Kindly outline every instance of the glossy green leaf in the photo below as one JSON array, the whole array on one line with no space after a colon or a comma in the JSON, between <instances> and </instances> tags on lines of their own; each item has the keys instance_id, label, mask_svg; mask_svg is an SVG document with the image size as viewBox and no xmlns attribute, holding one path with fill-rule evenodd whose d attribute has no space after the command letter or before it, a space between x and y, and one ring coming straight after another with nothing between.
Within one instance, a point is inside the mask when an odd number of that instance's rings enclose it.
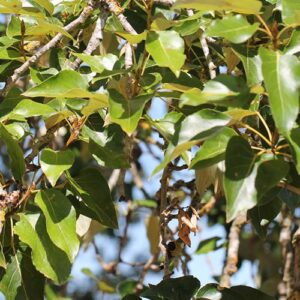
<instances>
[{"instance_id":1,"label":"glossy green leaf","mask_svg":"<svg viewBox=\"0 0 300 300\"><path fill-rule=\"evenodd\" d=\"M82 75L77 72L70 70L64 70L56 75L51 77L40 84L27 90L23 95L27 97L47 97L76 98L84 98L97 99L103 103L103 107L107 105L107 95L98 93L94 93L87 91L88 83L86 78Z\"/></svg>"},{"instance_id":2,"label":"glossy green leaf","mask_svg":"<svg viewBox=\"0 0 300 300\"><path fill-rule=\"evenodd\" d=\"M173 31L158 31L154 32L152 31L148 33L146 41L146 48L156 62L158 66L170 68L174 74L178 77L180 73L180 70L183 65L185 60L184 49L184 41L177 32Z\"/></svg>"},{"instance_id":3,"label":"glossy green leaf","mask_svg":"<svg viewBox=\"0 0 300 300\"><path fill-rule=\"evenodd\" d=\"M169 278L162 281L156 285L149 285L149 289L142 293L141 296L149 299L182 300L189 300L193 297L200 287L200 283L198 279L192 276L188 275L189 276L185 276L177 278Z\"/></svg>"},{"instance_id":4,"label":"glossy green leaf","mask_svg":"<svg viewBox=\"0 0 300 300\"><path fill-rule=\"evenodd\" d=\"M176 158L190 148L195 145L200 141L208 138L215 134L219 131L230 122L231 118L227 114L210 109L203 109L188 116L179 124L177 124L174 135L165 153L163 162L155 168L151 175L154 175L162 169L171 161Z\"/></svg>"},{"instance_id":5,"label":"glossy green leaf","mask_svg":"<svg viewBox=\"0 0 300 300\"><path fill-rule=\"evenodd\" d=\"M256 32L259 26L259 23L250 24L242 15L228 15L221 19L215 20L210 24L205 32L209 36L222 37L236 44L245 42Z\"/></svg>"},{"instance_id":6,"label":"glossy green leaf","mask_svg":"<svg viewBox=\"0 0 300 300\"><path fill-rule=\"evenodd\" d=\"M139 34L131 34L127 32L116 32L114 33L128 41L129 43L135 45L133 44L138 44L142 42L142 41L146 39L147 35L147 31L145 31Z\"/></svg>"},{"instance_id":7,"label":"glossy green leaf","mask_svg":"<svg viewBox=\"0 0 300 300\"><path fill-rule=\"evenodd\" d=\"M13 110L12 113L11 118L15 115L22 116L26 118L30 117L43 115L47 115L51 114L55 112L55 110L49 106L49 105L36 102L29 99L25 99L21 101L20 101Z\"/></svg>"},{"instance_id":8,"label":"glossy green leaf","mask_svg":"<svg viewBox=\"0 0 300 300\"><path fill-rule=\"evenodd\" d=\"M236 135L236 133L233 129L225 127L219 132L214 136L205 141L204 143L197 152L195 156L191 161L190 168L198 169L207 167L215 164L225 159L225 152L229 141L231 137Z\"/></svg>"},{"instance_id":9,"label":"glossy green leaf","mask_svg":"<svg viewBox=\"0 0 300 300\"><path fill-rule=\"evenodd\" d=\"M258 290L251 287L239 285L240 286L234 286L230 288L224 288L220 289L217 284L211 283L202 287L198 292L196 296L198 300L220 300L218 299L227 300L247 300L251 299L268 300L274 300L276 299Z\"/></svg>"},{"instance_id":10,"label":"glossy green leaf","mask_svg":"<svg viewBox=\"0 0 300 300\"><path fill-rule=\"evenodd\" d=\"M113 203L108 185L105 179L100 172L96 169L89 168L91 169L85 169L81 171L78 177L72 178L67 172L67 178L72 188L77 195L81 197L85 205L93 211L97 217L97 220L102 224L109 227L116 228L118 227L118 223L115 208Z\"/></svg>"},{"instance_id":11,"label":"glossy green leaf","mask_svg":"<svg viewBox=\"0 0 300 300\"><path fill-rule=\"evenodd\" d=\"M175 132L175 127L176 123L183 119L183 114L173 111L168 113L161 119L157 120L154 120L150 119L147 115L147 120L149 121L151 125L155 127L164 138L169 141L171 140Z\"/></svg>"},{"instance_id":12,"label":"glossy green leaf","mask_svg":"<svg viewBox=\"0 0 300 300\"><path fill-rule=\"evenodd\" d=\"M54 6L51 2L50 0L31 0L30 2L35 4L41 8L42 10L44 9L51 15L52 15L54 10Z\"/></svg>"},{"instance_id":13,"label":"glossy green leaf","mask_svg":"<svg viewBox=\"0 0 300 300\"><path fill-rule=\"evenodd\" d=\"M300 52L300 30L298 30L294 29L290 37L290 39L284 50L284 53L288 55L291 55L296 54Z\"/></svg>"},{"instance_id":14,"label":"glossy green leaf","mask_svg":"<svg viewBox=\"0 0 300 300\"><path fill-rule=\"evenodd\" d=\"M84 54L78 53L73 53L73 55L74 55L90 66L91 70L94 72L101 73L105 70L107 70L112 71L114 66L114 65L118 59L118 57L117 56L110 53L106 55L101 56Z\"/></svg>"},{"instance_id":15,"label":"glossy green leaf","mask_svg":"<svg viewBox=\"0 0 300 300\"><path fill-rule=\"evenodd\" d=\"M223 246L218 245L218 241L222 240L221 239L220 237L214 237L204 240L202 240L199 244L196 251L195 250L195 254L205 254L219 249Z\"/></svg>"},{"instance_id":16,"label":"glossy green leaf","mask_svg":"<svg viewBox=\"0 0 300 300\"><path fill-rule=\"evenodd\" d=\"M227 222L232 221L239 213L247 211L256 205L257 201L257 192L255 188L255 182L257 171L257 165L254 165L255 161L255 157L248 142L240 136L235 136L230 139L227 147L225 157L225 164L226 168L224 180L224 187L227 204L226 205L226 216Z\"/></svg>"},{"instance_id":17,"label":"glossy green leaf","mask_svg":"<svg viewBox=\"0 0 300 300\"><path fill-rule=\"evenodd\" d=\"M246 84L241 78L222 74L218 76L214 79L207 82L203 90L193 88L182 94L180 98L181 101L180 106L186 105L195 106L206 103L213 103L219 105L234 107L242 107L249 102L249 90Z\"/></svg>"},{"instance_id":18,"label":"glossy green leaf","mask_svg":"<svg viewBox=\"0 0 300 300\"><path fill-rule=\"evenodd\" d=\"M61 192L55 189L47 189L39 192L35 197L35 201L42 211L45 217L47 231L52 241L55 245L66 253L70 261L73 262L78 252L79 248L79 241L76 234L76 213L74 208L68 198L64 196Z\"/></svg>"},{"instance_id":19,"label":"glossy green leaf","mask_svg":"<svg viewBox=\"0 0 300 300\"><path fill-rule=\"evenodd\" d=\"M239 47L239 48L235 47L234 50L235 54L239 57L242 62L245 72L247 80L248 85L250 86L254 86L261 83L263 81L262 68L262 64L260 56L248 47L243 48Z\"/></svg>"},{"instance_id":20,"label":"glossy green leaf","mask_svg":"<svg viewBox=\"0 0 300 300\"><path fill-rule=\"evenodd\" d=\"M299 1L291 0L281 0L282 8L282 16L284 23L291 25L300 24L300 3Z\"/></svg>"},{"instance_id":21,"label":"glossy green leaf","mask_svg":"<svg viewBox=\"0 0 300 300\"><path fill-rule=\"evenodd\" d=\"M245 1L233 0L229 1L223 0L213 0L215 1L208 0L204 0L200 1L196 0L177 0L173 7L176 8L188 8L206 11L213 10L228 10L240 13L249 14L258 14L262 5L260 1L256 0L243 0Z\"/></svg>"},{"instance_id":22,"label":"glossy green leaf","mask_svg":"<svg viewBox=\"0 0 300 300\"><path fill-rule=\"evenodd\" d=\"M0 139L6 144L7 150L8 153L11 160L11 164L12 172L15 178L20 181L22 180L22 177L25 171L25 167L24 156L22 151L17 141L12 138L12 137L5 127L1 122L0 125Z\"/></svg>"},{"instance_id":23,"label":"glossy green leaf","mask_svg":"<svg viewBox=\"0 0 300 300\"><path fill-rule=\"evenodd\" d=\"M109 92L109 109L111 120L115 123L119 124L124 131L129 135L133 133L136 128L141 117L143 112L144 107L147 101L151 99L153 95L151 94L147 94L141 95L131 99L127 99L117 91L112 88Z\"/></svg>"},{"instance_id":24,"label":"glossy green leaf","mask_svg":"<svg viewBox=\"0 0 300 300\"><path fill-rule=\"evenodd\" d=\"M292 55L281 55L277 50L277 52L260 47L259 54L262 60L262 69L266 88L269 95L269 100L273 117L279 130L283 134L287 134L293 127L299 112L299 93L298 89L299 85L299 78L298 76L300 68L300 63L296 57Z\"/></svg>"},{"instance_id":25,"label":"glossy green leaf","mask_svg":"<svg viewBox=\"0 0 300 300\"><path fill-rule=\"evenodd\" d=\"M55 151L51 149L47 148L42 151L40 160L41 168L44 173L51 184L54 187L57 181L64 171L70 169L75 159L74 154L71 150L61 151Z\"/></svg>"},{"instance_id":26,"label":"glossy green leaf","mask_svg":"<svg viewBox=\"0 0 300 300\"><path fill-rule=\"evenodd\" d=\"M20 221L18 221L14 228L14 232L19 236L20 240L29 246L32 250L32 261L37 270L56 283L62 283L67 280L71 271L71 263L66 253L57 247L52 241L46 229L46 222L44 216L38 213L33 214L20 214Z\"/></svg>"}]
</instances>

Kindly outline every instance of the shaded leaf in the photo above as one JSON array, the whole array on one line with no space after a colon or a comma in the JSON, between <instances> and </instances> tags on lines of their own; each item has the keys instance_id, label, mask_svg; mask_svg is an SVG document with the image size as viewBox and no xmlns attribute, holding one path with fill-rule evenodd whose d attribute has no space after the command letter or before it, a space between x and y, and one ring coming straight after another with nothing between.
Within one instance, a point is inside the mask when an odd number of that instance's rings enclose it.
<instances>
[{"instance_id":1,"label":"shaded leaf","mask_svg":"<svg viewBox=\"0 0 300 300\"><path fill-rule=\"evenodd\" d=\"M247 286L241 286L243 285L236 286L229 288L219 288L218 285L219 284L211 283L202 287L198 292L196 296L198 300L220 300L218 299L227 300L247 300L251 299L268 300L274 300L276 299L258 290Z\"/></svg>"},{"instance_id":2,"label":"shaded leaf","mask_svg":"<svg viewBox=\"0 0 300 300\"><path fill-rule=\"evenodd\" d=\"M20 181L25 171L25 165L24 156L22 151L17 141L15 141L2 123L0 123L0 139L3 140L7 147L7 151L11 160L11 164L12 172L15 178Z\"/></svg>"},{"instance_id":3,"label":"shaded leaf","mask_svg":"<svg viewBox=\"0 0 300 300\"><path fill-rule=\"evenodd\" d=\"M199 244L196 251L195 250L195 254L205 254L219 249L223 246L222 245L218 245L218 241L219 241L223 238L217 237L213 237L205 240L202 240Z\"/></svg>"},{"instance_id":4,"label":"shaded leaf","mask_svg":"<svg viewBox=\"0 0 300 300\"><path fill-rule=\"evenodd\" d=\"M141 95L131 99L126 98L117 91L112 88L109 92L109 109L111 120L116 123L120 125L123 130L129 135L133 133L137 126L138 122L142 115L144 107L147 101L151 99L153 95L149 94Z\"/></svg>"},{"instance_id":5,"label":"shaded leaf","mask_svg":"<svg viewBox=\"0 0 300 300\"><path fill-rule=\"evenodd\" d=\"M106 226L114 228L118 228L118 223L115 209L112 200L109 188L105 179L97 169L91 168L89 169L85 169L81 171L78 177L73 178L67 173L67 178L70 184L72 189L77 195L81 197L85 205L92 210L100 223Z\"/></svg>"},{"instance_id":6,"label":"shaded leaf","mask_svg":"<svg viewBox=\"0 0 300 300\"><path fill-rule=\"evenodd\" d=\"M227 147L225 157L225 164L226 168L224 182L224 188L227 202L226 207L226 216L227 222L232 221L238 214L251 208L256 205L256 200L257 192L255 188L255 182L257 171L257 165L254 165L255 161L255 157L248 142L244 139L238 136L233 136L230 140Z\"/></svg>"},{"instance_id":7,"label":"shaded leaf","mask_svg":"<svg viewBox=\"0 0 300 300\"><path fill-rule=\"evenodd\" d=\"M183 277L166 279L162 281L156 285L149 285L149 289L142 293L141 296L150 299L178 300L190 300L200 287L200 283L198 279L192 276L188 275Z\"/></svg>"}]
</instances>

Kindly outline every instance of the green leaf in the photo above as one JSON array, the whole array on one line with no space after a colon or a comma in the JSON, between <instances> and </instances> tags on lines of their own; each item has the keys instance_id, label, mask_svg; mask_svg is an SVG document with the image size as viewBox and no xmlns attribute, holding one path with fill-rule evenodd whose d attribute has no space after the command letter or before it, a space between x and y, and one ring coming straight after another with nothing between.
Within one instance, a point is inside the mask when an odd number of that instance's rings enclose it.
<instances>
[{"instance_id":1,"label":"green leaf","mask_svg":"<svg viewBox=\"0 0 300 300\"><path fill-rule=\"evenodd\" d=\"M115 123L119 124L124 131L129 135L133 133L137 126L140 118L141 118L145 104L152 98L153 94L148 94L140 95L134 98L130 99L125 98L124 96L120 94L117 90L111 89L109 92L109 109L111 120Z\"/></svg>"},{"instance_id":2,"label":"green leaf","mask_svg":"<svg viewBox=\"0 0 300 300\"><path fill-rule=\"evenodd\" d=\"M183 65L185 60L184 49L184 41L177 32L173 31L158 31L154 32L152 31L148 33L146 41L146 49L151 55L159 67L167 67L171 69L174 74L178 77L180 73L180 70Z\"/></svg>"},{"instance_id":3,"label":"green leaf","mask_svg":"<svg viewBox=\"0 0 300 300\"><path fill-rule=\"evenodd\" d=\"M44 9L51 15L52 15L54 10L54 6L51 2L50 0L32 0L29 2L33 3L32 2L37 6L41 8L43 11Z\"/></svg>"},{"instance_id":4,"label":"green leaf","mask_svg":"<svg viewBox=\"0 0 300 300\"><path fill-rule=\"evenodd\" d=\"M67 173L67 178L70 184L72 189L77 195L81 197L87 207L91 209L95 213L97 217L97 221L106 226L113 228L117 228L118 226L117 218L115 208L111 196L109 188L105 179L102 175L97 169L89 168L81 171L78 177L73 178Z\"/></svg>"},{"instance_id":5,"label":"green leaf","mask_svg":"<svg viewBox=\"0 0 300 300\"><path fill-rule=\"evenodd\" d=\"M299 75L300 63L296 57L292 55L281 55L278 51L276 52L260 47L259 54L262 60L262 69L266 88L269 94L269 101L273 117L280 132L285 135L292 129L299 112L299 93L298 89L299 85L299 76L297 76L297 71Z\"/></svg>"},{"instance_id":6,"label":"green leaf","mask_svg":"<svg viewBox=\"0 0 300 300\"><path fill-rule=\"evenodd\" d=\"M216 300L220 299L225 300L247 300L251 299L268 300L274 300L276 299L258 290L247 286L241 286L243 285L236 286L229 288L219 288L218 285L219 284L211 283L202 287L198 292L196 296L198 300Z\"/></svg>"},{"instance_id":7,"label":"green leaf","mask_svg":"<svg viewBox=\"0 0 300 300\"><path fill-rule=\"evenodd\" d=\"M32 214L22 214L20 216L20 221L17 222L14 228L14 232L19 236L20 240L29 246L32 250L32 261L37 270L55 282L60 284L65 282L68 278L71 271L71 263L67 255L52 242L51 238L48 234L46 227L46 224L44 216L38 213Z\"/></svg>"},{"instance_id":8,"label":"green leaf","mask_svg":"<svg viewBox=\"0 0 300 300\"><path fill-rule=\"evenodd\" d=\"M181 107L185 105L196 106L206 103L213 103L217 105L221 105L233 107L242 107L249 102L249 89L245 83L241 78L227 75L221 74L214 79L207 82L203 90L193 88L182 94L180 98L181 101L180 106Z\"/></svg>"},{"instance_id":9,"label":"green leaf","mask_svg":"<svg viewBox=\"0 0 300 300\"><path fill-rule=\"evenodd\" d=\"M284 49L284 53L288 55L291 55L296 54L300 52L300 30L298 30L294 29L291 35L288 43Z\"/></svg>"},{"instance_id":10,"label":"green leaf","mask_svg":"<svg viewBox=\"0 0 300 300\"><path fill-rule=\"evenodd\" d=\"M49 105L36 102L29 99L24 99L19 102L16 106L11 113L10 117L13 118L14 115L22 116L25 118L36 116L44 115L48 115L54 113L55 111L54 109L49 106Z\"/></svg>"},{"instance_id":11,"label":"green leaf","mask_svg":"<svg viewBox=\"0 0 300 300\"><path fill-rule=\"evenodd\" d=\"M76 213L74 208L68 198L64 196L61 192L55 189L48 189L46 190L41 190L35 197L35 201L38 205L42 211L45 217L47 231L52 241L55 245L66 253L70 261L73 262L78 252L79 248L79 241L76 234Z\"/></svg>"},{"instance_id":12,"label":"green leaf","mask_svg":"<svg viewBox=\"0 0 300 300\"><path fill-rule=\"evenodd\" d=\"M18 250L16 254L9 255L7 269L0 271L0 290L4 295L6 300L38 300L43 298L44 286L44 278L42 274L37 271L32 264L29 248L28 247L24 253Z\"/></svg>"},{"instance_id":13,"label":"green leaf","mask_svg":"<svg viewBox=\"0 0 300 300\"><path fill-rule=\"evenodd\" d=\"M254 86L261 83L263 81L262 68L262 64L260 56L249 47L242 48L240 47L236 47L234 48L233 49L235 54L239 57L242 62L247 80L247 82L249 86Z\"/></svg>"},{"instance_id":14,"label":"green leaf","mask_svg":"<svg viewBox=\"0 0 300 300\"><path fill-rule=\"evenodd\" d=\"M125 138L124 134L118 125L114 124L111 124L102 131L96 131L92 130L86 126L83 127L81 134L87 137L88 141L88 147L90 152L97 161L99 165L104 166L110 168L126 168L130 167L128 155L124 151L125 144L124 143Z\"/></svg>"},{"instance_id":15,"label":"green leaf","mask_svg":"<svg viewBox=\"0 0 300 300\"><path fill-rule=\"evenodd\" d=\"M222 37L236 44L245 42L256 32L259 26L259 23L250 24L242 15L228 15L221 19L215 20L210 24L205 32L209 36Z\"/></svg>"},{"instance_id":16,"label":"green leaf","mask_svg":"<svg viewBox=\"0 0 300 300\"><path fill-rule=\"evenodd\" d=\"M159 284L155 285L149 285L149 289L142 293L141 296L150 299L178 300L190 300L200 287L200 283L198 279L192 276L188 275L189 276L185 276L177 278L171 278L163 280Z\"/></svg>"},{"instance_id":17,"label":"green leaf","mask_svg":"<svg viewBox=\"0 0 300 300\"><path fill-rule=\"evenodd\" d=\"M73 55L79 58L84 62L89 65L92 71L94 72L101 73L105 70L107 70L112 71L114 65L118 59L118 57L117 56L110 53L105 55L100 56L84 54L80 53L73 53Z\"/></svg>"},{"instance_id":18,"label":"green leaf","mask_svg":"<svg viewBox=\"0 0 300 300\"><path fill-rule=\"evenodd\" d=\"M258 205L253 208L249 210L248 214L253 225L255 229L258 234L262 239L266 238L268 226L271 221L279 214L282 207L282 201L277 197L274 198L266 204L264 205Z\"/></svg>"},{"instance_id":19,"label":"green leaf","mask_svg":"<svg viewBox=\"0 0 300 300\"><path fill-rule=\"evenodd\" d=\"M284 22L285 23L291 25L300 24L300 3L299 1L291 0L281 0L282 8L282 18Z\"/></svg>"},{"instance_id":20,"label":"green leaf","mask_svg":"<svg viewBox=\"0 0 300 300\"><path fill-rule=\"evenodd\" d=\"M146 39L147 35L147 31L145 31L139 34L131 34L127 32L118 32L118 31L114 33L126 40L131 44L139 44L141 42Z\"/></svg>"},{"instance_id":21,"label":"green leaf","mask_svg":"<svg viewBox=\"0 0 300 300\"><path fill-rule=\"evenodd\" d=\"M40 84L27 90L23 95L27 97L42 97L65 98L82 98L97 99L102 102L102 107L107 106L107 95L98 93L93 93L88 91L88 82L86 78L82 75L77 72L70 70L63 70L56 75L51 77L44 81Z\"/></svg>"},{"instance_id":22,"label":"green leaf","mask_svg":"<svg viewBox=\"0 0 300 300\"><path fill-rule=\"evenodd\" d=\"M261 1L255 0L242 0L244 1L234 0L229 1L223 0L213 0L215 1L207 0L177 0L173 6L173 8L188 8L206 11L213 10L228 10L240 13L247 14L259 14L260 9L262 5Z\"/></svg>"},{"instance_id":23,"label":"green leaf","mask_svg":"<svg viewBox=\"0 0 300 300\"><path fill-rule=\"evenodd\" d=\"M227 147L225 157L225 164L226 168L224 182L224 187L227 204L226 205L226 216L227 222L232 221L239 213L244 212L255 206L257 202L256 200L257 192L255 188L255 182L257 171L257 165L254 165L255 161L255 157L248 142L240 136L235 136L230 139Z\"/></svg>"},{"instance_id":24,"label":"green leaf","mask_svg":"<svg viewBox=\"0 0 300 300\"><path fill-rule=\"evenodd\" d=\"M44 173L51 184L54 187L57 181L64 171L70 169L75 159L74 154L71 150L61 151L55 151L51 149L47 148L42 151L40 160L41 168Z\"/></svg>"},{"instance_id":25,"label":"green leaf","mask_svg":"<svg viewBox=\"0 0 300 300\"><path fill-rule=\"evenodd\" d=\"M215 164L225 159L225 153L227 146L228 142L232 136L236 136L236 132L233 129L225 127L219 132L214 136L205 141L194 157L191 162L190 167L195 169L204 168Z\"/></svg>"},{"instance_id":26,"label":"green leaf","mask_svg":"<svg viewBox=\"0 0 300 300\"><path fill-rule=\"evenodd\" d=\"M6 29L6 35L10 38L12 38L16 36L21 36L21 23L20 18L13 16L12 15L9 23Z\"/></svg>"},{"instance_id":27,"label":"green leaf","mask_svg":"<svg viewBox=\"0 0 300 300\"><path fill-rule=\"evenodd\" d=\"M135 292L136 287L138 283L139 282L130 279L126 279L126 280L120 282L117 287L118 293L119 293L121 297L125 297L127 295ZM139 298L138 298L136 299L141 299Z\"/></svg>"},{"instance_id":28,"label":"green leaf","mask_svg":"<svg viewBox=\"0 0 300 300\"><path fill-rule=\"evenodd\" d=\"M152 174L153 175L165 167L168 163L199 142L208 138L215 134L219 131L230 122L231 118L224 113L215 110L209 109L203 109L193 114L189 115L179 124L177 126L174 136L165 153L164 160L160 165L156 167Z\"/></svg>"},{"instance_id":29,"label":"green leaf","mask_svg":"<svg viewBox=\"0 0 300 300\"><path fill-rule=\"evenodd\" d=\"M262 161L259 166L257 174L255 186L257 191L257 200L259 201L265 194L268 191L273 187L282 179L288 174L289 168L289 164L283 160L281 159L272 159L270 160Z\"/></svg>"},{"instance_id":30,"label":"green leaf","mask_svg":"<svg viewBox=\"0 0 300 300\"><path fill-rule=\"evenodd\" d=\"M175 125L181 120L179 119L183 119L183 114L178 112L173 111L168 113L161 119L157 120L152 120L150 117L146 116L147 120L149 121L151 125L155 127L158 131L166 140L170 141L174 135L175 131Z\"/></svg>"},{"instance_id":31,"label":"green leaf","mask_svg":"<svg viewBox=\"0 0 300 300\"><path fill-rule=\"evenodd\" d=\"M217 237L213 237L205 240L202 240L199 244L196 251L195 250L195 254L205 254L219 249L223 246L217 245L219 240L220 241L223 238Z\"/></svg>"},{"instance_id":32,"label":"green leaf","mask_svg":"<svg viewBox=\"0 0 300 300\"><path fill-rule=\"evenodd\" d=\"M11 164L12 172L16 180L17 180L21 181L23 175L25 171L25 165L24 156L22 151L17 141L15 141L2 123L0 123L0 139L3 140L7 147L7 153L8 153L11 160Z\"/></svg>"},{"instance_id":33,"label":"green leaf","mask_svg":"<svg viewBox=\"0 0 300 300\"><path fill-rule=\"evenodd\" d=\"M291 146L293 158L294 160L295 166L297 170L298 174L300 174L300 127L295 127L297 128L292 129L290 133L288 134L287 138Z\"/></svg>"}]
</instances>

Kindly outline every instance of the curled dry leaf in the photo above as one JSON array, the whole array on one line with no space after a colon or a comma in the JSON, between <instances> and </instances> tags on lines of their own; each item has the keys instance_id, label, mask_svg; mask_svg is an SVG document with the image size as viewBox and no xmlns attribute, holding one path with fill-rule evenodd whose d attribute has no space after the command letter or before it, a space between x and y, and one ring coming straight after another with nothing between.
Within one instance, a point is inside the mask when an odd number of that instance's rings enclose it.
<instances>
[{"instance_id":1,"label":"curled dry leaf","mask_svg":"<svg viewBox=\"0 0 300 300\"><path fill-rule=\"evenodd\" d=\"M180 208L179 209L178 215L179 229L178 236L184 243L190 247L191 245L191 241L189 236L190 232L194 232L195 234L198 230L197 225L197 220L199 217L195 209L192 209L192 215Z\"/></svg>"}]
</instances>

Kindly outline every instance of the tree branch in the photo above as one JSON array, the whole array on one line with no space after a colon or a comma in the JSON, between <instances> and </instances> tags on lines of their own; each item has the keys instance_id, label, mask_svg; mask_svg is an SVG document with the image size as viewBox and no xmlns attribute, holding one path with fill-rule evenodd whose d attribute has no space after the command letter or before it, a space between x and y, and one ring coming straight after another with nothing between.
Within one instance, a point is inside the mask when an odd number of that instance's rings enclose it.
<instances>
[{"instance_id":1,"label":"tree branch","mask_svg":"<svg viewBox=\"0 0 300 300\"><path fill-rule=\"evenodd\" d=\"M294 285L293 290L292 299L300 299L300 226L295 233L294 233L292 242L294 249L294 260L293 265L294 273L293 271L294 277Z\"/></svg>"},{"instance_id":2,"label":"tree branch","mask_svg":"<svg viewBox=\"0 0 300 300\"><path fill-rule=\"evenodd\" d=\"M291 294L292 290L292 271L293 257L291 239L291 235L292 217L290 212L286 206L282 211L282 216L281 229L279 239L281 246L282 259L283 267L283 274L282 279L278 286L279 300L288 299Z\"/></svg>"},{"instance_id":3,"label":"tree branch","mask_svg":"<svg viewBox=\"0 0 300 300\"><path fill-rule=\"evenodd\" d=\"M101 11L100 17L97 19L95 27L91 37L85 50L84 49L84 53L89 55L93 53L99 46L101 42L103 39L103 29L105 25L108 16L105 10L102 11L104 12ZM81 59L77 58L73 63L72 65L72 69L77 69L81 63Z\"/></svg>"},{"instance_id":4,"label":"tree branch","mask_svg":"<svg viewBox=\"0 0 300 300\"><path fill-rule=\"evenodd\" d=\"M227 254L226 263L223 270L220 281L220 286L223 287L230 287L230 281L231 275L235 273L237 271L238 255L239 246L240 242L239 235L241 230L243 226L246 222L246 214L239 214L233 222L230 229L229 237Z\"/></svg>"},{"instance_id":5,"label":"tree branch","mask_svg":"<svg viewBox=\"0 0 300 300\"><path fill-rule=\"evenodd\" d=\"M48 43L41 48L29 59L25 62L18 68L14 71L13 75L8 78L5 88L1 92L0 96L5 96L13 86L23 73L27 71L31 65L38 61L39 58L49 50L54 47L55 47L57 43L61 40L64 35L62 33L58 33L55 37L51 39ZM64 27L65 32L69 32L75 28L79 25L85 22L90 15L91 15L95 8L95 0L90 0L77 19L76 19Z\"/></svg>"}]
</instances>

